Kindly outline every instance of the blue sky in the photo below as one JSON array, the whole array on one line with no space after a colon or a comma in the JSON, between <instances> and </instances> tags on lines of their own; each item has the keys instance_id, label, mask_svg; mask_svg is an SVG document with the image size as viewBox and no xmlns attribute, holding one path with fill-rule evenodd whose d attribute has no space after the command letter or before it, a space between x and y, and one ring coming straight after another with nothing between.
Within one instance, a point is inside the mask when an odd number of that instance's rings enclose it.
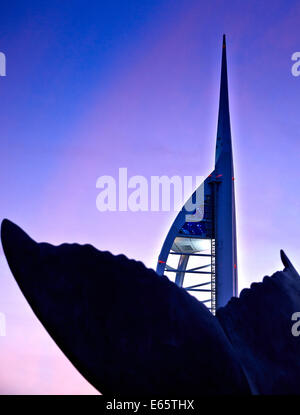
<instances>
[{"instance_id":1,"label":"blue sky","mask_svg":"<svg viewBox=\"0 0 300 415\"><path fill-rule=\"evenodd\" d=\"M240 289L280 268L279 249L283 247L299 269L299 209L298 174L300 143L299 101L300 79L291 75L291 55L300 49L299 30L300 2L279 0L264 2L258 1L125 0L121 1L11 1L1 5L0 26L0 49L7 57L7 76L0 78L1 125L0 215L15 221L37 240L58 243L65 241L90 242L99 248L124 253L154 268L162 242L175 214L164 212L99 212L96 208L96 179L105 174L116 176L120 167L128 167L129 175L207 175L213 167L217 118L222 34L227 33L228 65L231 117L236 180L239 284ZM36 319L13 279L0 250L0 311L6 314L8 335L0 340L0 393L95 393L65 358Z\"/></svg>"}]
</instances>

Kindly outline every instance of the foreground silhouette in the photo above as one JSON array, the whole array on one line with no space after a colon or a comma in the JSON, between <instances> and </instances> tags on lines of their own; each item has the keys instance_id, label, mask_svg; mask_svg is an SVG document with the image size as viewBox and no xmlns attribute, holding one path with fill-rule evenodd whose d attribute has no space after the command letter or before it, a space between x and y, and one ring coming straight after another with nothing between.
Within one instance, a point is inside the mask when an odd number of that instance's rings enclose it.
<instances>
[{"instance_id":1,"label":"foreground silhouette","mask_svg":"<svg viewBox=\"0 0 300 415\"><path fill-rule=\"evenodd\" d=\"M281 252L284 270L264 279L262 283L251 284L251 289L243 290L239 298L233 298L213 316L203 304L164 277L159 276L139 262L98 250L90 245L66 244L55 246L45 243L37 243L11 221L3 220L1 230L1 237L4 250L10 268L19 286L36 315L57 344L82 375L103 394L146 396L195 396L203 394L300 393L300 338L291 334L292 314L300 310L300 277L282 250Z\"/></svg>"}]
</instances>

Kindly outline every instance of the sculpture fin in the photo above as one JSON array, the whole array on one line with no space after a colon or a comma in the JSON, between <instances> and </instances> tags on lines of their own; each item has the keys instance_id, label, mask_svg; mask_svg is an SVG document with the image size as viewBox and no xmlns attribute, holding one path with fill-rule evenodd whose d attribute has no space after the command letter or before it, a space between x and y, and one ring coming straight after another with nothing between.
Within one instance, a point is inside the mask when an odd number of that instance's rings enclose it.
<instances>
[{"instance_id":1,"label":"sculpture fin","mask_svg":"<svg viewBox=\"0 0 300 415\"><path fill-rule=\"evenodd\" d=\"M115 256L108 252L101 252L89 245L67 244L56 246L45 243L36 243L17 226L8 220L4 220L1 229L2 244L10 268L22 291L33 310L51 336L68 358L87 380L104 394L144 396L195 396L203 394L226 394L249 393L249 387L231 346L216 318L200 302L166 278L145 267L142 263L127 259L124 255Z\"/></svg>"}]
</instances>

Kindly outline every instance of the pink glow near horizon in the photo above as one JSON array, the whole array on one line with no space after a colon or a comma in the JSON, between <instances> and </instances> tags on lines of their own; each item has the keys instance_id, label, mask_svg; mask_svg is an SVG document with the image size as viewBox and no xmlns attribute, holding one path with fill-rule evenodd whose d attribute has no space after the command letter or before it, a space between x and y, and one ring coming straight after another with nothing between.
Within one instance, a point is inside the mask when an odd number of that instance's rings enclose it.
<instances>
[{"instance_id":1,"label":"pink glow near horizon","mask_svg":"<svg viewBox=\"0 0 300 415\"><path fill-rule=\"evenodd\" d=\"M142 260L148 267L154 267L161 244L176 213L160 212L114 212L100 213L96 208L96 179L103 174L117 175L119 167L128 167L129 175L207 175L213 166L217 113L222 34L227 32L230 100L237 196L239 289L243 288L280 268L279 249L283 247L299 269L299 229L298 212L300 197L297 191L300 135L298 109L300 79L292 78L290 56L300 45L297 29L300 9L296 2L274 1L272 10L258 2L244 2L243 6L214 0L208 6L195 1L173 6L173 2L164 1L162 6L151 12L143 25L136 24L115 44L112 55L103 55L103 61L92 57L76 67L79 57L62 34L65 16L55 9L47 9L41 22L32 15L17 33L25 33L22 42L16 34L7 38L6 52L8 59L18 45L19 50L11 60L11 65L25 66L23 74L14 67L0 83L6 104L0 116L1 125L4 133L1 207L3 216L16 222L34 238L56 244L66 241L89 242L100 248ZM81 394L97 393L72 366L48 335L32 312L9 271L1 249L0 267L1 275L0 311L5 313L7 320L7 336L0 338L0 393L43 394ZM74 45L80 40L83 51L102 46L101 38L94 41L98 29L96 17L91 28L81 40L81 33L72 33ZM57 54L64 56L65 61L47 69L47 62ZM57 18L57 32L52 32L53 16ZM100 74L96 76L93 67L96 63L101 66ZM21 52L30 47L29 57ZM59 115L65 112L65 119Z\"/></svg>"}]
</instances>

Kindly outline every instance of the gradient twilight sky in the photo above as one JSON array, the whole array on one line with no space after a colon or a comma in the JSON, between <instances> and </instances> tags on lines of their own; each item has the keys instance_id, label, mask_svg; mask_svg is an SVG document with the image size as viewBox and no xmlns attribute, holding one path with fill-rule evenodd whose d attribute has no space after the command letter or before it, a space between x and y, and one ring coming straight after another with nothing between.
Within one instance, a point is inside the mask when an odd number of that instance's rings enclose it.
<instances>
[{"instance_id":1,"label":"gradient twilight sky","mask_svg":"<svg viewBox=\"0 0 300 415\"><path fill-rule=\"evenodd\" d=\"M176 214L164 212L99 212L96 208L96 179L107 174L117 177L119 167L128 167L128 175L205 175L213 169L218 103L222 34L227 33L227 45L231 118L235 167L237 208L239 285L241 289L282 267L279 258L279 249L283 248L300 270L299 214L300 206L299 177L300 157L300 79L291 75L291 55L300 49L300 2L295 0L208 1L194 0L31 1L12 1L1 4L0 27L0 49L7 57L7 76L0 78L0 123L1 133L0 216L13 220L38 240L56 244L66 241L89 242L97 247L144 261L147 266L154 267L163 239ZM1 248L0 255L0 311L6 314L6 337L0 337L0 393L41 394L82 394L97 393L70 364L37 320L10 273Z\"/></svg>"}]
</instances>

